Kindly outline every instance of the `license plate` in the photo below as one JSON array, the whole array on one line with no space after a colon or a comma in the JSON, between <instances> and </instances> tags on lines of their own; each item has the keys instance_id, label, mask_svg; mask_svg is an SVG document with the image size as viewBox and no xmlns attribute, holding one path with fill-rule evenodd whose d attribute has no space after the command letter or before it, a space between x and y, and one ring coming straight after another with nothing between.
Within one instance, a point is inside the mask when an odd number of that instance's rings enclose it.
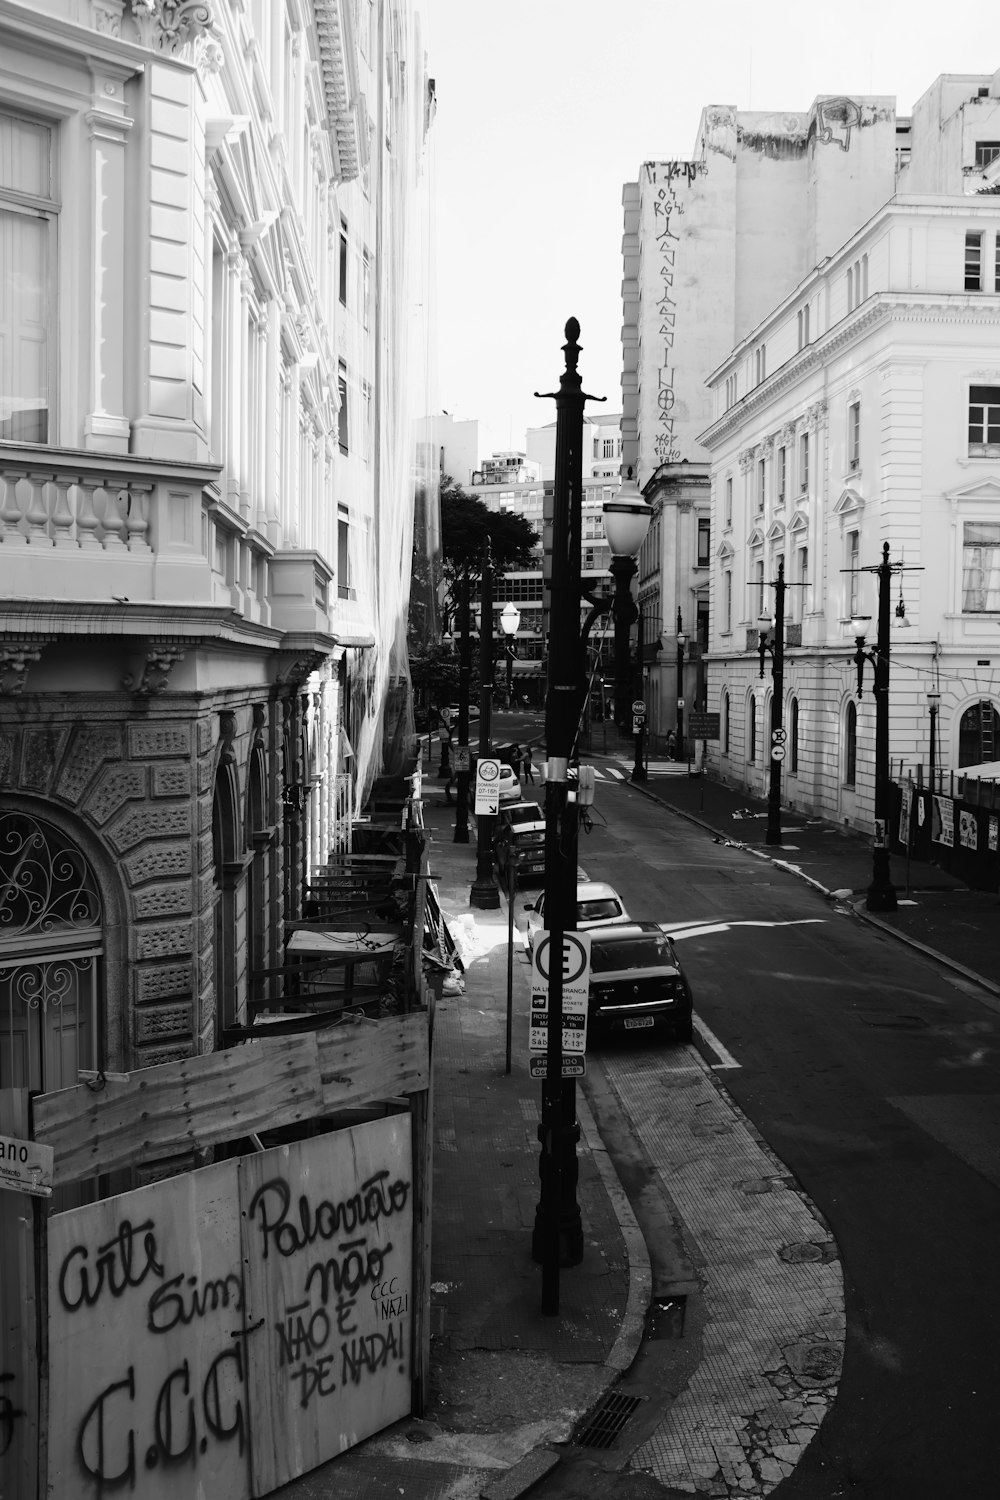
<instances>
[{"instance_id":1,"label":"license plate","mask_svg":"<svg viewBox=\"0 0 1000 1500\"><path fill-rule=\"evenodd\" d=\"M624 1024L626 1029L652 1028L654 1024L654 1018L650 1016L633 1018L626 1018Z\"/></svg>"},{"instance_id":2,"label":"license plate","mask_svg":"<svg viewBox=\"0 0 1000 1500\"><path fill-rule=\"evenodd\" d=\"M543 873L545 868L544 863L536 863L528 866L529 873Z\"/></svg>"}]
</instances>

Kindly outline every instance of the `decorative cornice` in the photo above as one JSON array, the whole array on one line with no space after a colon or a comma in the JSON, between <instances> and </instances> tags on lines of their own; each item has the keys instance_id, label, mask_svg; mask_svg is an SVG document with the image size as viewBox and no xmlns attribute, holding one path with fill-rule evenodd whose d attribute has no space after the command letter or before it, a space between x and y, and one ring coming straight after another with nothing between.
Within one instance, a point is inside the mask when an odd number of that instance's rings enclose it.
<instances>
[{"instance_id":1,"label":"decorative cornice","mask_svg":"<svg viewBox=\"0 0 1000 1500\"><path fill-rule=\"evenodd\" d=\"M19 695L24 692L30 667L39 660L45 646L52 643L55 637L44 635L27 635L23 636L3 635L0 639L0 695Z\"/></svg>"},{"instance_id":2,"label":"decorative cornice","mask_svg":"<svg viewBox=\"0 0 1000 1500\"><path fill-rule=\"evenodd\" d=\"M122 687L138 696L158 695L167 688L171 671L178 661L182 660L190 643L176 640L151 642L147 646L145 663L141 677L137 679L133 674L127 674L122 680Z\"/></svg>"}]
</instances>

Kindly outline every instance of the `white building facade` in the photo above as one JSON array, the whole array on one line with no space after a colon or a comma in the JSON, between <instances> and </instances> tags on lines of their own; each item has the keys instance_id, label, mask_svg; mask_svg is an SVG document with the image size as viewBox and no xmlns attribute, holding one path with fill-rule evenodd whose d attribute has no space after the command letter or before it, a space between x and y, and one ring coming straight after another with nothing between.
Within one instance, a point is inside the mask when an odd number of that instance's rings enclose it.
<instances>
[{"instance_id":1,"label":"white building facade","mask_svg":"<svg viewBox=\"0 0 1000 1500\"><path fill-rule=\"evenodd\" d=\"M1000 308L1000 202L980 189L989 151L1000 152L1000 106L995 79L941 79L914 110L911 152L900 173L900 191L761 320L708 379L715 417L701 437L712 456L713 562L706 706L720 712L720 741L707 743L708 763L722 778L764 795L768 786L771 660L760 678L756 623L763 604L773 616L779 564L784 564L785 604L783 801L801 810L867 829L873 825L875 715L870 663L859 700L851 614L869 615L868 646L874 647L879 598L873 570L888 542L890 561L905 566L892 580L890 755L895 772L964 766L992 759L1000 720L1000 373L994 332ZM936 751L931 755L929 692L941 694Z\"/></svg>"},{"instance_id":2,"label":"white building facade","mask_svg":"<svg viewBox=\"0 0 1000 1500\"><path fill-rule=\"evenodd\" d=\"M87 898L56 920L56 947L74 934L80 951L63 1011L73 1042L54 1046L47 1015L18 1004L25 985L44 983L52 926L25 907L4 912L0 980L0 1069L3 1083L50 1090L75 1082L78 1067L130 1069L217 1047L267 991L263 971L281 962L283 921L301 914L305 879L350 838L350 819L394 748L405 701L405 624L413 503L413 385L411 301L421 302L423 141L433 108L419 20L408 0L166 4L156 0L53 0L4 6L0 21L0 289L5 334L0 375L0 812L9 842L71 869Z\"/></svg>"}]
</instances>

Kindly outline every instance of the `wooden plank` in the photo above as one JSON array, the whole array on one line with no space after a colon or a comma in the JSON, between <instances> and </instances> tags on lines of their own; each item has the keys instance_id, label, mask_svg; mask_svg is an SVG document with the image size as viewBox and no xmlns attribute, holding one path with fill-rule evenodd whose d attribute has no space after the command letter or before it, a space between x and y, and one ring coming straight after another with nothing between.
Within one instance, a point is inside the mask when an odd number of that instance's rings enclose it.
<instances>
[{"instance_id":1,"label":"wooden plank","mask_svg":"<svg viewBox=\"0 0 1000 1500\"><path fill-rule=\"evenodd\" d=\"M322 1031L317 1037L324 1109L329 1112L375 1099L403 1096L426 1090L429 1085L429 1018L425 1011L406 1015L356 1023Z\"/></svg>"},{"instance_id":2,"label":"wooden plank","mask_svg":"<svg viewBox=\"0 0 1000 1500\"><path fill-rule=\"evenodd\" d=\"M263 1496L410 1413L412 1361L413 1188L411 1128L408 1114L397 1114L240 1159L240 1193L248 1327L248 1399L254 1495Z\"/></svg>"},{"instance_id":3,"label":"wooden plank","mask_svg":"<svg viewBox=\"0 0 1000 1500\"><path fill-rule=\"evenodd\" d=\"M122 1080L108 1079L100 1093L83 1086L37 1097L34 1102L35 1138L54 1148L56 1186L101 1172L108 1172L141 1161L204 1147L254 1132L309 1119L321 1110L321 1084L315 1036L304 1035L264 1039L225 1051L143 1069Z\"/></svg>"},{"instance_id":4,"label":"wooden plank","mask_svg":"<svg viewBox=\"0 0 1000 1500\"><path fill-rule=\"evenodd\" d=\"M37 1458L39 1439L39 1351L40 1327L34 1239L41 1222L40 1209L47 1212L47 1205L12 1191L0 1188L0 1405L3 1415L0 1461L0 1497L35 1497L38 1485ZM28 1090L4 1089L0 1091L0 1133L23 1139L29 1136Z\"/></svg>"},{"instance_id":5,"label":"wooden plank","mask_svg":"<svg viewBox=\"0 0 1000 1500\"><path fill-rule=\"evenodd\" d=\"M178 1500L178 1496L210 1496L214 1500L246 1500L250 1493L248 1453L250 1420L243 1373L255 1336L245 1318L237 1162L224 1162L62 1214L50 1219L49 1296L51 1312L52 1392L48 1500L79 1500L120 1494L143 1500Z\"/></svg>"}]
</instances>

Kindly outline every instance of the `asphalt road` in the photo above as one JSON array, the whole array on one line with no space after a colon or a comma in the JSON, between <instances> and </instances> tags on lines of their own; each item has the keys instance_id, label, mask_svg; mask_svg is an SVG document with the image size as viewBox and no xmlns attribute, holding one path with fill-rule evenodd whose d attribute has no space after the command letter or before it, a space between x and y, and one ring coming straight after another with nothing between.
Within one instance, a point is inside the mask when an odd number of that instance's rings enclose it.
<instances>
[{"instance_id":1,"label":"asphalt road","mask_svg":"<svg viewBox=\"0 0 1000 1500\"><path fill-rule=\"evenodd\" d=\"M1000 1400L1000 1280L994 1272L1000 1235L1000 1017L998 1003L845 913L793 877L743 851L726 847L629 788L600 784L594 831L580 840L580 860L591 875L616 885L633 916L658 919L680 934L680 951L693 985L697 1016L714 1036L737 1065L720 1074L736 1102L796 1177L828 1222L843 1260L848 1321L845 1361L837 1402L791 1477L771 1492L781 1500L862 1497L869 1500L937 1500L998 1493L995 1433ZM594 1494L594 1474L570 1464L542 1494ZM653 1493L629 1487L628 1476L604 1476L603 1494Z\"/></svg>"}]
</instances>

